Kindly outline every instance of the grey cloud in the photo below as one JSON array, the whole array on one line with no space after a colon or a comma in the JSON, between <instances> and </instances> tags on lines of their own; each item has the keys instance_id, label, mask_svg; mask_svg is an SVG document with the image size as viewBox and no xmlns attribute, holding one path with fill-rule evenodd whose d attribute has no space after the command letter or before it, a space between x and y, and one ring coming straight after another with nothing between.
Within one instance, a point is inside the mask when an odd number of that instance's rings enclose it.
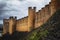
<instances>
[{"instance_id":1,"label":"grey cloud","mask_svg":"<svg viewBox=\"0 0 60 40\"><path fill-rule=\"evenodd\" d=\"M6 3L2 2L0 2L0 24L4 23L3 22L3 19L4 17L3 18L4 12L3 10L6 5Z\"/></svg>"},{"instance_id":2,"label":"grey cloud","mask_svg":"<svg viewBox=\"0 0 60 40\"><path fill-rule=\"evenodd\" d=\"M0 20L3 20L3 17L0 17Z\"/></svg>"},{"instance_id":3,"label":"grey cloud","mask_svg":"<svg viewBox=\"0 0 60 40\"><path fill-rule=\"evenodd\" d=\"M0 15L4 13L4 11L3 10L6 5L5 3L0 3Z\"/></svg>"},{"instance_id":4,"label":"grey cloud","mask_svg":"<svg viewBox=\"0 0 60 40\"><path fill-rule=\"evenodd\" d=\"M18 0L21 1L27 1L25 0Z\"/></svg>"},{"instance_id":5,"label":"grey cloud","mask_svg":"<svg viewBox=\"0 0 60 40\"><path fill-rule=\"evenodd\" d=\"M3 10L6 5L6 3L4 2L0 2L0 24L4 23L3 22L3 17L4 19L3 14L4 16L4 11Z\"/></svg>"},{"instance_id":6,"label":"grey cloud","mask_svg":"<svg viewBox=\"0 0 60 40\"><path fill-rule=\"evenodd\" d=\"M10 16L6 15L1 15L0 18L0 20L4 20L2 19L7 18Z\"/></svg>"},{"instance_id":7,"label":"grey cloud","mask_svg":"<svg viewBox=\"0 0 60 40\"><path fill-rule=\"evenodd\" d=\"M3 24L3 20L0 20L0 24Z\"/></svg>"},{"instance_id":8,"label":"grey cloud","mask_svg":"<svg viewBox=\"0 0 60 40\"><path fill-rule=\"evenodd\" d=\"M0 17L0 24L3 24L3 19L10 17L6 15L4 15L6 16L2 15Z\"/></svg>"}]
</instances>

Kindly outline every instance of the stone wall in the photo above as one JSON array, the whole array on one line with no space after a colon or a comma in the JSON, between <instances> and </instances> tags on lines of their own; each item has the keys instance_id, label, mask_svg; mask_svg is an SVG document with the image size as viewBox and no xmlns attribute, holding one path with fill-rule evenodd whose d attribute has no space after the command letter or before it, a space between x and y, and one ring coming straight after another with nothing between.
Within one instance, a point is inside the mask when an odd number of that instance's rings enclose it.
<instances>
[{"instance_id":1,"label":"stone wall","mask_svg":"<svg viewBox=\"0 0 60 40\"><path fill-rule=\"evenodd\" d=\"M6 26L9 26L9 20L8 19L4 19L3 22L3 34L7 34L5 33L9 32L9 28Z\"/></svg>"},{"instance_id":2,"label":"stone wall","mask_svg":"<svg viewBox=\"0 0 60 40\"><path fill-rule=\"evenodd\" d=\"M27 17L17 20L16 29L18 31L28 31L28 17Z\"/></svg>"},{"instance_id":3,"label":"stone wall","mask_svg":"<svg viewBox=\"0 0 60 40\"><path fill-rule=\"evenodd\" d=\"M4 19L3 22L3 34L10 33L8 34L12 34L16 29L16 17L14 18L15 17L11 17L8 19Z\"/></svg>"},{"instance_id":4,"label":"stone wall","mask_svg":"<svg viewBox=\"0 0 60 40\"><path fill-rule=\"evenodd\" d=\"M30 32L30 31L39 27L47 21L59 8L60 10L60 0L50 0L52 1L48 3L50 4L48 4L44 7L40 9L42 10L38 10L38 12L36 12L36 7L32 7L34 8L30 7L28 9L28 16L21 19L16 20L16 16L15 18L11 17L10 18L8 21L9 21L8 24L9 22L9 27L6 29L5 25L8 25L5 23L7 20L2 21L4 22L3 32L5 33L9 32L11 34L15 31L19 31L20 33L20 31L24 32L28 31L26 32ZM9 31L7 31L8 28Z\"/></svg>"}]
</instances>

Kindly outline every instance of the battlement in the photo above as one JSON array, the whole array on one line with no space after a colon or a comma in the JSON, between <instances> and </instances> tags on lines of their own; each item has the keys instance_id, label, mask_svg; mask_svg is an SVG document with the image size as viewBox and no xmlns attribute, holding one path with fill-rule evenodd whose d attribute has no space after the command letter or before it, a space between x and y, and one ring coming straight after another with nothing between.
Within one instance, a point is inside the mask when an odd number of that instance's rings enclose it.
<instances>
[{"instance_id":1,"label":"battlement","mask_svg":"<svg viewBox=\"0 0 60 40\"><path fill-rule=\"evenodd\" d=\"M28 9L32 9L32 7L28 7Z\"/></svg>"},{"instance_id":2,"label":"battlement","mask_svg":"<svg viewBox=\"0 0 60 40\"><path fill-rule=\"evenodd\" d=\"M16 15L15 17L11 16L10 16L9 19L17 19Z\"/></svg>"}]
</instances>

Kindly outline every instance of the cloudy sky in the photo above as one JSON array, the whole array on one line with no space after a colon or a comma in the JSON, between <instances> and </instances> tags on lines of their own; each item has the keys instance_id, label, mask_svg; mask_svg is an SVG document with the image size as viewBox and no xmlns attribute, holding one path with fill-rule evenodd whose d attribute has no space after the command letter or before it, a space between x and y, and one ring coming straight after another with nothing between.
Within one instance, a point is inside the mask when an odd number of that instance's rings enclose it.
<instances>
[{"instance_id":1,"label":"cloudy sky","mask_svg":"<svg viewBox=\"0 0 60 40\"><path fill-rule=\"evenodd\" d=\"M28 7L35 7L36 5L37 9L38 10L39 10L51 1L49 0L0 0L0 24L4 23L3 22L4 17L5 18L9 18L9 16L17 16L18 19L24 17L28 15Z\"/></svg>"}]
</instances>

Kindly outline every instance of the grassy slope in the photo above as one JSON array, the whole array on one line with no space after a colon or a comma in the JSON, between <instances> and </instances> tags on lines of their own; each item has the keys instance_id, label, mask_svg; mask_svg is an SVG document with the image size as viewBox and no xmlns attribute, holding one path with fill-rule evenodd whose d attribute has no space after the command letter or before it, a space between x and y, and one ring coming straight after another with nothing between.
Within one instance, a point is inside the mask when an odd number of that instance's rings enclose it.
<instances>
[{"instance_id":1,"label":"grassy slope","mask_svg":"<svg viewBox=\"0 0 60 40\"><path fill-rule=\"evenodd\" d=\"M58 10L46 23L39 28L30 33L24 40L60 40L60 10Z\"/></svg>"}]
</instances>

